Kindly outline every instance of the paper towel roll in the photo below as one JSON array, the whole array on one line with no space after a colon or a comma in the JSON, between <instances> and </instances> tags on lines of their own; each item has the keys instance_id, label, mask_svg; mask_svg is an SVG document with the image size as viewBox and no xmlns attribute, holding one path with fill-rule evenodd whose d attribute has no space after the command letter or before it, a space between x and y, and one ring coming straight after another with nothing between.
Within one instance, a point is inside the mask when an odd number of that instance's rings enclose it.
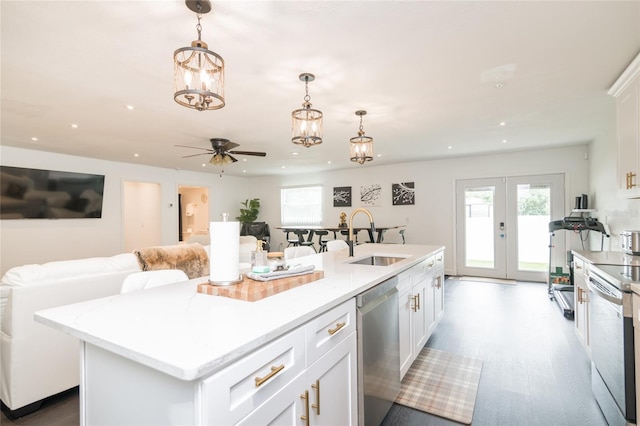
<instances>
[{"instance_id":1,"label":"paper towel roll","mask_svg":"<svg viewBox=\"0 0 640 426\"><path fill-rule=\"evenodd\" d=\"M239 222L210 222L210 229L211 242L210 249L210 275L209 280L213 283L225 283L239 280Z\"/></svg>"}]
</instances>

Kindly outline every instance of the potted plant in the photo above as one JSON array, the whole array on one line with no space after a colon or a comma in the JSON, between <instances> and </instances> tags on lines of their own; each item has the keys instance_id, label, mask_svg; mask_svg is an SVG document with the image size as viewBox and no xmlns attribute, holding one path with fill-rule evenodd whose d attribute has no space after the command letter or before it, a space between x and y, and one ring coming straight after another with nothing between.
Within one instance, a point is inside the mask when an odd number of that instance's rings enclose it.
<instances>
[{"instance_id":1,"label":"potted plant","mask_svg":"<svg viewBox=\"0 0 640 426\"><path fill-rule=\"evenodd\" d=\"M260 201L258 197L253 199L248 199L241 203L245 207L240 209L240 215L236 218L239 222L243 223L248 223L255 222L258 216L260 205Z\"/></svg>"}]
</instances>

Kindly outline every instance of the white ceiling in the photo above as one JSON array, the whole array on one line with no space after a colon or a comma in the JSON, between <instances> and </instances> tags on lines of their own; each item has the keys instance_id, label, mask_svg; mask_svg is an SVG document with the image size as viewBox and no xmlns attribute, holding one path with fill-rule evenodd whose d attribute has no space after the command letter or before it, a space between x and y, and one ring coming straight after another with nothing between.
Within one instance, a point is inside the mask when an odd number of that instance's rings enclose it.
<instances>
[{"instance_id":1,"label":"white ceiling","mask_svg":"<svg viewBox=\"0 0 640 426\"><path fill-rule=\"evenodd\" d=\"M366 134L373 137L376 156L371 165L590 142L611 125L613 101L605 92L640 50L640 1L497 2L479 1L213 1L213 11L202 18L202 39L226 61L225 108L201 112L180 106L173 100L173 51L196 39L196 16L180 1L1 1L1 141L3 145L163 167L218 173L205 156L181 158L199 151L174 147L178 144L208 148L210 137L228 138L240 144L239 150L266 151L266 158L238 156L241 161L225 167L225 174L251 176L366 167L348 161L348 142L358 131L357 109L368 110L363 122ZM313 72L317 79L310 84L311 103L324 113L324 144L309 149L291 144L291 111L302 106L305 85L297 79L300 72Z\"/></svg>"}]
</instances>

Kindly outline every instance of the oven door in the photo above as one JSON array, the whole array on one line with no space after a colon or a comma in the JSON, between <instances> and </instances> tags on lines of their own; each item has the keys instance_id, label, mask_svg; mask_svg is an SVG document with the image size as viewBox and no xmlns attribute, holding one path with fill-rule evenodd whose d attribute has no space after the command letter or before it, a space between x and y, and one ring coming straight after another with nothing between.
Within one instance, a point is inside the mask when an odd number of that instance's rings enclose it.
<instances>
[{"instance_id":1,"label":"oven door","mask_svg":"<svg viewBox=\"0 0 640 426\"><path fill-rule=\"evenodd\" d=\"M620 414L628 420L635 420L635 390L631 387L635 387L634 368L629 362L633 363L633 328L632 318L625 318L623 303L624 293L594 275L590 275L588 282L590 293L590 339L593 365L597 371L593 373L592 386L600 405L610 424L618 424L612 421L607 414L607 406L611 405L604 402L603 387L595 381L601 379L609 395L614 399Z\"/></svg>"}]
</instances>

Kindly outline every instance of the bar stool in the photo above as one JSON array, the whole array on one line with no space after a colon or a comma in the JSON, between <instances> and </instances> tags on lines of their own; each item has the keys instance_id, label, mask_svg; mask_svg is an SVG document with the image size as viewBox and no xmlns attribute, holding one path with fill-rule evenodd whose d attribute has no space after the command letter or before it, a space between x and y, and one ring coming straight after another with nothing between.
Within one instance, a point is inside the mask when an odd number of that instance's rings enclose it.
<instances>
[{"instance_id":1,"label":"bar stool","mask_svg":"<svg viewBox=\"0 0 640 426\"><path fill-rule=\"evenodd\" d=\"M319 252L323 252L327 251L327 242L331 240L328 238L322 238L328 235L329 231L327 230L318 230L314 232L316 233L314 234L318 235L319 248ZM334 232L334 236L335 238L335 234Z\"/></svg>"},{"instance_id":2,"label":"bar stool","mask_svg":"<svg viewBox=\"0 0 640 426\"><path fill-rule=\"evenodd\" d=\"M298 246L308 246L314 249L315 252L315 249L313 241L309 241L304 238L308 233L309 235L309 230L301 229L297 230L292 231L298 236Z\"/></svg>"},{"instance_id":3,"label":"bar stool","mask_svg":"<svg viewBox=\"0 0 640 426\"><path fill-rule=\"evenodd\" d=\"M292 246L299 246L300 239L298 235L296 233L295 231L287 230L286 233L286 238L288 243L287 247ZM297 235L295 237L290 237L290 233L293 233Z\"/></svg>"}]
</instances>

